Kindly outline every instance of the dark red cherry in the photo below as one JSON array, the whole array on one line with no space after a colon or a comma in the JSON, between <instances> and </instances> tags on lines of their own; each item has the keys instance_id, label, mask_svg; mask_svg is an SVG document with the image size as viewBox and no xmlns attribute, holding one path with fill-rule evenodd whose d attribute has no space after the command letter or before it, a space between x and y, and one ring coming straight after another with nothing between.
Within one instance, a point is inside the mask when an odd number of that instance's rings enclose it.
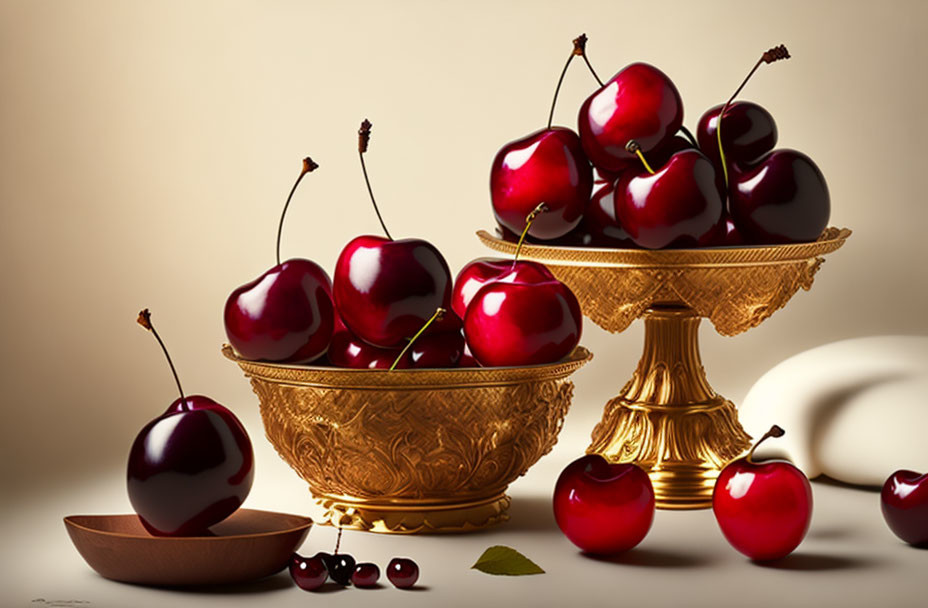
<instances>
[{"instance_id":1,"label":"dark red cherry","mask_svg":"<svg viewBox=\"0 0 928 608\"><path fill-rule=\"evenodd\" d=\"M297 363L314 360L326 352L333 332L334 320L330 280L325 271L314 262L303 259L292 259L275 266L253 281L238 288L231 293L225 305L224 322L230 344L244 359Z\"/></svg>"},{"instance_id":2,"label":"dark red cherry","mask_svg":"<svg viewBox=\"0 0 928 608\"><path fill-rule=\"evenodd\" d=\"M400 346L429 320L438 307L450 308L452 282L449 267L441 254L432 244L420 239L393 240L376 236L359 236L345 246L336 264L333 288L335 304L344 323L355 335L373 345L388 348Z\"/></svg>"},{"instance_id":3,"label":"dark red cherry","mask_svg":"<svg viewBox=\"0 0 928 608\"><path fill-rule=\"evenodd\" d=\"M567 286L554 278L544 266L533 262L517 261L517 270L483 286L470 302L464 322L465 337L475 358L484 366L518 366L556 362L570 354L579 342L582 329L582 315L576 298Z\"/></svg>"},{"instance_id":4,"label":"dark red cherry","mask_svg":"<svg viewBox=\"0 0 928 608\"><path fill-rule=\"evenodd\" d=\"M717 188L715 171L710 161L699 150L689 149L673 155L666 164L651 175L643 170L625 172L617 184L615 198L616 216L633 241L640 246L650 249L697 246L708 243L720 226L724 205Z\"/></svg>"},{"instance_id":5,"label":"dark red cherry","mask_svg":"<svg viewBox=\"0 0 928 608\"><path fill-rule=\"evenodd\" d=\"M888 526L895 535L902 540L915 546L928 548L928 475L908 470L900 470L893 473L885 482L881 492L881 511Z\"/></svg>"},{"instance_id":6,"label":"dark red cherry","mask_svg":"<svg viewBox=\"0 0 928 608\"><path fill-rule=\"evenodd\" d=\"M351 578L355 570L356 562L352 555L336 553L331 556L330 560L331 566L328 570L329 577L335 582L340 585L346 586L351 582Z\"/></svg>"},{"instance_id":7,"label":"dark red cherry","mask_svg":"<svg viewBox=\"0 0 928 608\"><path fill-rule=\"evenodd\" d=\"M361 563L356 566L351 578L351 582L355 587L364 588L368 588L376 586L380 576L380 572L379 568L375 563Z\"/></svg>"},{"instance_id":8,"label":"dark red cherry","mask_svg":"<svg viewBox=\"0 0 928 608\"><path fill-rule=\"evenodd\" d=\"M615 196L615 182L597 182L597 187L585 214L582 226L590 236L589 241L590 246L598 247L627 248L636 246L616 217Z\"/></svg>"},{"instance_id":9,"label":"dark red cherry","mask_svg":"<svg viewBox=\"0 0 928 608\"><path fill-rule=\"evenodd\" d=\"M529 276L529 280L542 279L553 279L553 275L543 265L533 262L507 260L494 258L479 258L470 262L462 268L456 277L452 295L452 309L462 320L466 314L467 308L476 293L485 285L496 281L503 277L510 282L519 281Z\"/></svg>"},{"instance_id":10,"label":"dark red cherry","mask_svg":"<svg viewBox=\"0 0 928 608\"><path fill-rule=\"evenodd\" d=\"M578 225L589 198L592 187L592 170L582 150L579 137L572 130L561 127L551 127L505 145L497 154L492 165L490 183L492 206L497 220L503 227L520 234L525 225L527 215L541 203L545 203L549 210L536 219L529 230L530 235L539 239L553 239L564 235Z\"/></svg>"},{"instance_id":11,"label":"dark red cherry","mask_svg":"<svg viewBox=\"0 0 928 608\"><path fill-rule=\"evenodd\" d=\"M744 169L732 164L729 188L730 195L729 208L732 220L747 242L759 244L772 244L816 241L827 226L830 214L830 196L824 176L812 160L803 153L788 149L779 149L770 153L750 167Z\"/></svg>"},{"instance_id":12,"label":"dark red cherry","mask_svg":"<svg viewBox=\"0 0 928 608\"><path fill-rule=\"evenodd\" d=\"M398 588L405 589L414 586L419 577L419 567L414 561L408 558L398 558L391 559L387 568L387 577L393 585Z\"/></svg>"},{"instance_id":13,"label":"dark red cherry","mask_svg":"<svg viewBox=\"0 0 928 608\"><path fill-rule=\"evenodd\" d=\"M776 146L778 135L776 124L771 114L760 105L746 101L736 101L729 106L723 119L722 140L726 158L729 163L737 163L741 165L748 165L757 161ZM704 113L698 123L696 136L700 148L716 167L717 171L721 173L721 168L716 128L719 114L725 104L721 104L711 108Z\"/></svg>"},{"instance_id":14,"label":"dark red cherry","mask_svg":"<svg viewBox=\"0 0 928 608\"><path fill-rule=\"evenodd\" d=\"M638 167L639 160L625 149L630 140L637 141L645 155L661 148L677 133L683 123L683 105L678 91L670 79L656 67L643 63L633 63L616 74L582 104L579 114L579 135L586 155L596 168L609 172L619 172L629 167Z\"/></svg>"},{"instance_id":15,"label":"dark red cherry","mask_svg":"<svg viewBox=\"0 0 928 608\"><path fill-rule=\"evenodd\" d=\"M289 565L289 572L292 579L300 588L309 591L317 589L323 585L327 579L328 575L328 571L326 566L322 559L318 556L307 558L295 553L291 557Z\"/></svg>"},{"instance_id":16,"label":"dark red cherry","mask_svg":"<svg viewBox=\"0 0 928 608\"><path fill-rule=\"evenodd\" d=\"M393 348L387 349L374 346L362 340L353 334L341 321L340 316L336 313L336 322L327 357L330 363L337 367L360 369L388 369L400 354L402 348Z\"/></svg>"}]
</instances>

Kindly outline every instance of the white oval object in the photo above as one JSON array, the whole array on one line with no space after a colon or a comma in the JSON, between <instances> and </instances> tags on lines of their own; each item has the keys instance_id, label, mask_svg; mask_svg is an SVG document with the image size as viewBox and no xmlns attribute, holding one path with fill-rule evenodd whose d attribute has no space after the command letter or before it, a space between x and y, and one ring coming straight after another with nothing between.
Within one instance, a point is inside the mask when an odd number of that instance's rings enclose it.
<instances>
[{"instance_id":1,"label":"white oval object","mask_svg":"<svg viewBox=\"0 0 928 608\"><path fill-rule=\"evenodd\" d=\"M763 375L750 390L739 410L739 417L746 431L756 439L776 423L787 431L785 436L765 444L759 455L787 457L810 478L823 474L846 483L881 486L890 473L901 468L928 472L928 444L920 437L928 427L928 336L879 336L840 341L805 351L782 362Z\"/></svg>"}]
</instances>

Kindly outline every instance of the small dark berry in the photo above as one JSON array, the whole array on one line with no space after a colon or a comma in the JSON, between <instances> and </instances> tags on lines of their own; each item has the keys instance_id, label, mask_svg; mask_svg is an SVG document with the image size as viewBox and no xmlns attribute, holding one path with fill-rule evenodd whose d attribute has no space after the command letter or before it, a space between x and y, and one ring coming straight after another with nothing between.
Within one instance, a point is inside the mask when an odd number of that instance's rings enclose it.
<instances>
[{"instance_id":1,"label":"small dark berry","mask_svg":"<svg viewBox=\"0 0 928 608\"><path fill-rule=\"evenodd\" d=\"M387 577L395 587L403 589L412 587L417 582L419 575L419 569L416 563L412 560L408 558L393 558L390 562L387 569Z\"/></svg>"},{"instance_id":2,"label":"small dark berry","mask_svg":"<svg viewBox=\"0 0 928 608\"><path fill-rule=\"evenodd\" d=\"M352 584L362 588L375 586L379 579L380 573L379 567L373 563L362 563L357 565L351 577Z\"/></svg>"}]
</instances>

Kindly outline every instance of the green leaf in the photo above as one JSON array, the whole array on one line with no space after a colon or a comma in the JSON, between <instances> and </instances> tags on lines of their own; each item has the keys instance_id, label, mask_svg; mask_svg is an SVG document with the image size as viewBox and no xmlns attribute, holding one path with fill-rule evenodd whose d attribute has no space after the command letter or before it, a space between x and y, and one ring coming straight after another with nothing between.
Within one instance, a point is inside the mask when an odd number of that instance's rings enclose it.
<instances>
[{"instance_id":1,"label":"green leaf","mask_svg":"<svg viewBox=\"0 0 928 608\"><path fill-rule=\"evenodd\" d=\"M519 552L507 546L498 545L490 547L484 551L472 568L491 575L508 575L513 576L541 574L546 572L536 564Z\"/></svg>"}]
</instances>

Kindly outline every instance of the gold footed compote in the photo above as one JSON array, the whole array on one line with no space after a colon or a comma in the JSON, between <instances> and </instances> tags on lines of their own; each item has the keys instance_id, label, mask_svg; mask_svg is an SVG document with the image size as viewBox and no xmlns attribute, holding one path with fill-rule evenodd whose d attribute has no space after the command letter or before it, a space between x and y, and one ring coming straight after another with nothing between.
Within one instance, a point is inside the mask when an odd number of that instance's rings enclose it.
<instances>
[{"instance_id":1,"label":"gold footed compote","mask_svg":"<svg viewBox=\"0 0 928 608\"><path fill-rule=\"evenodd\" d=\"M750 438L739 424L735 404L716 393L709 384L700 358L697 332L701 318L709 318L718 333L729 337L755 327L788 302L800 287L808 291L825 255L839 249L852 232L847 229L828 228L817 242L766 246L663 250L582 248L524 244L519 258L543 263L576 294L585 316L613 334L624 330L636 319L643 316L645 324L644 352L632 377L617 396L606 404L602 420L595 426L587 453L598 453L614 462L634 462L650 473L659 509L689 509L710 507L713 485L722 467L749 448ZM479 230L478 237L489 248L513 256L517 245Z\"/></svg>"}]
</instances>

